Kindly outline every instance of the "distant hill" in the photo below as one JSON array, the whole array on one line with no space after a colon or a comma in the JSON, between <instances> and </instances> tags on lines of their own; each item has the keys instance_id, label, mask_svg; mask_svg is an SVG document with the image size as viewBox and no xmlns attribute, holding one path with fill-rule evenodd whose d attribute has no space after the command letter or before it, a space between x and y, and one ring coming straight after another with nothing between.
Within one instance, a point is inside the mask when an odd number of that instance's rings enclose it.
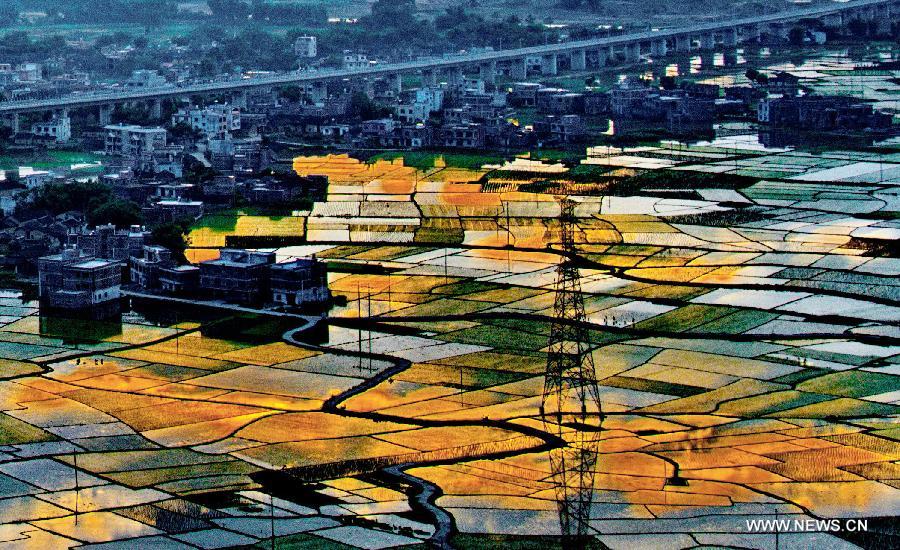
<instances>
[{"instance_id":1,"label":"distant hill","mask_svg":"<svg viewBox=\"0 0 900 550\"><path fill-rule=\"evenodd\" d=\"M460 5L484 15L504 18L514 15L524 19L530 15L540 22L549 19L558 22L582 22L597 21L602 23L643 21L656 26L670 26L690 23L702 19L719 19L786 10L796 5L789 0L550 0L415 0L422 14L433 17L451 7ZM299 3L324 5L332 17L357 17L368 12L373 0L295 0ZM813 0L813 3L824 3L830 0ZM203 0L191 0L198 3Z\"/></svg>"},{"instance_id":2,"label":"distant hill","mask_svg":"<svg viewBox=\"0 0 900 550\"><path fill-rule=\"evenodd\" d=\"M516 16L523 20L530 17L537 21L571 22L605 24L645 24L653 26L679 26L702 20L715 20L784 10L796 5L790 0L541 0L415 0L421 16L436 17L449 7L460 6L490 18L505 18ZM329 17L354 18L367 14L375 0L270 0L274 4L292 4L324 7ZM96 0L0 0L0 4L10 2L21 10L47 11L57 6L78 5L92 6ZM181 10L202 13L210 13L206 0L174 0ZM829 2L832 0L812 0L812 4ZM132 0L139 5L144 0Z\"/></svg>"}]
</instances>

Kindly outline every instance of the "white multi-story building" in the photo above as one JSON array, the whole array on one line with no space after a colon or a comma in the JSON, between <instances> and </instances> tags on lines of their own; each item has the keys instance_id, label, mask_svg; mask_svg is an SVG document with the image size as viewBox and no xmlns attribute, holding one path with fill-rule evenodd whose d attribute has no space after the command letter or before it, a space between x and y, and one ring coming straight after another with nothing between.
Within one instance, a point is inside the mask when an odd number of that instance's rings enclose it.
<instances>
[{"instance_id":1,"label":"white multi-story building","mask_svg":"<svg viewBox=\"0 0 900 550\"><path fill-rule=\"evenodd\" d=\"M3 215L8 216L13 214L17 205L17 201L14 193L19 192L16 190L5 190L0 192L0 211Z\"/></svg>"},{"instance_id":2,"label":"white multi-story building","mask_svg":"<svg viewBox=\"0 0 900 550\"><path fill-rule=\"evenodd\" d=\"M200 132L210 139L220 139L229 135L234 131L241 129L241 119L240 110L226 104L215 104L204 107L181 109L173 115L173 124L185 123L189 125L194 129Z\"/></svg>"},{"instance_id":3,"label":"white multi-story building","mask_svg":"<svg viewBox=\"0 0 900 550\"><path fill-rule=\"evenodd\" d=\"M71 138L71 122L69 116L65 113L61 114L55 114L51 120L47 122L41 122L33 124L31 129L31 133L37 136L48 136L54 138L56 143L67 143Z\"/></svg>"},{"instance_id":4,"label":"white multi-story building","mask_svg":"<svg viewBox=\"0 0 900 550\"><path fill-rule=\"evenodd\" d=\"M347 70L361 70L369 67L372 62L368 58L366 54L353 53L349 51L345 51L343 57L343 68Z\"/></svg>"},{"instance_id":5,"label":"white multi-story building","mask_svg":"<svg viewBox=\"0 0 900 550\"><path fill-rule=\"evenodd\" d=\"M303 58L314 58L318 56L317 47L317 38L314 36L299 36L294 43L294 51L296 56Z\"/></svg>"},{"instance_id":6,"label":"white multi-story building","mask_svg":"<svg viewBox=\"0 0 900 550\"><path fill-rule=\"evenodd\" d=\"M6 63L0 63L0 86L7 86L12 84L18 81L18 73L14 69L13 65Z\"/></svg>"},{"instance_id":7,"label":"white multi-story building","mask_svg":"<svg viewBox=\"0 0 900 550\"><path fill-rule=\"evenodd\" d=\"M105 142L105 150L107 154L124 156L136 158L146 154L150 154L159 149L164 148L167 144L167 133L165 129L157 127L145 127L134 125L115 124L103 127L106 133Z\"/></svg>"},{"instance_id":8,"label":"white multi-story building","mask_svg":"<svg viewBox=\"0 0 900 550\"><path fill-rule=\"evenodd\" d=\"M133 71L131 76L124 84L126 88L151 88L163 86L167 82L165 77L161 76L158 71L154 70L139 69Z\"/></svg>"},{"instance_id":9,"label":"white multi-story building","mask_svg":"<svg viewBox=\"0 0 900 550\"><path fill-rule=\"evenodd\" d=\"M18 80L21 82L36 82L42 80L42 66L37 63L22 63L16 67L16 71L18 74Z\"/></svg>"},{"instance_id":10,"label":"white multi-story building","mask_svg":"<svg viewBox=\"0 0 900 550\"><path fill-rule=\"evenodd\" d=\"M19 181L25 185L29 189L43 185L53 179L53 173L45 170L37 170L31 167L23 166L18 168Z\"/></svg>"},{"instance_id":11,"label":"white multi-story building","mask_svg":"<svg viewBox=\"0 0 900 550\"><path fill-rule=\"evenodd\" d=\"M350 133L350 124L332 123L328 124L324 124L319 127L319 132L321 136L332 138L341 138Z\"/></svg>"},{"instance_id":12,"label":"white multi-story building","mask_svg":"<svg viewBox=\"0 0 900 550\"><path fill-rule=\"evenodd\" d=\"M432 113L440 111L443 107L444 101L444 89L433 87L419 89L415 91L413 96L405 102L400 103L397 107L397 115L400 120L409 123L422 122L427 120Z\"/></svg>"},{"instance_id":13,"label":"white multi-story building","mask_svg":"<svg viewBox=\"0 0 900 550\"><path fill-rule=\"evenodd\" d=\"M66 248L58 255L39 258L39 294L42 304L55 308L79 310L117 301L121 294L121 267L118 262L99 259L85 255L76 248Z\"/></svg>"}]
</instances>

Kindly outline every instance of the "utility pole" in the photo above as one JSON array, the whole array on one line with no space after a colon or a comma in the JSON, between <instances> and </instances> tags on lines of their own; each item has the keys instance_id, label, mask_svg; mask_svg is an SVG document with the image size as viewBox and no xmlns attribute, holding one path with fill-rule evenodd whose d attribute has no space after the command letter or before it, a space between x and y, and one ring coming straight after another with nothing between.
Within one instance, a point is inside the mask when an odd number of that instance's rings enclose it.
<instances>
[{"instance_id":1,"label":"utility pole","mask_svg":"<svg viewBox=\"0 0 900 550\"><path fill-rule=\"evenodd\" d=\"M79 481L78 470L77 453L77 449L73 444L73 464L74 468L75 488L75 524L78 525L79 515L80 484Z\"/></svg>"},{"instance_id":2,"label":"utility pole","mask_svg":"<svg viewBox=\"0 0 900 550\"><path fill-rule=\"evenodd\" d=\"M389 270L387 274L388 280L388 284L387 288L388 296L388 313L392 312L392 290L391 273Z\"/></svg>"},{"instance_id":3,"label":"utility pole","mask_svg":"<svg viewBox=\"0 0 900 550\"><path fill-rule=\"evenodd\" d=\"M370 372L373 370L372 359L372 336L371 325L368 325L367 329L368 345L368 368ZM372 319L371 302L371 287L367 287L367 315L368 319Z\"/></svg>"},{"instance_id":4,"label":"utility pole","mask_svg":"<svg viewBox=\"0 0 900 550\"><path fill-rule=\"evenodd\" d=\"M357 283L357 310L358 315L357 319L358 325L358 369L361 373L362 369L362 349L361 322L362 317L361 312L361 304L362 306L361 297L361 290L360 285L361 284Z\"/></svg>"}]
</instances>

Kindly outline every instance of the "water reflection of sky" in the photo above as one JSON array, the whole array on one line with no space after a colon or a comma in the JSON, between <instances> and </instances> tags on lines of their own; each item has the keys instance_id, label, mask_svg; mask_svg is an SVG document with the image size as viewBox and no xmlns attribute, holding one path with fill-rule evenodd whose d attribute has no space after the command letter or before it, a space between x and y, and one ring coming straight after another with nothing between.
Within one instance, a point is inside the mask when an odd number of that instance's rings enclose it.
<instances>
[{"instance_id":1,"label":"water reflection of sky","mask_svg":"<svg viewBox=\"0 0 900 550\"><path fill-rule=\"evenodd\" d=\"M884 283L891 284L888 259L855 256L836 241L830 249L789 229L801 225L840 239L875 220L828 214L798 225L793 218L767 220L765 233L687 224L693 240L662 220L666 213L695 213L688 200L663 208L645 196L606 200L605 222L582 202L591 249L599 260L629 267L615 276L601 269L583 270L588 316L602 326L649 323L707 331L717 322L722 340L668 336L610 340L598 337L597 365L609 414L598 467L594 527L636 547L661 543L744 546L744 515L804 517L805 509L822 516L888 516L895 512L896 407L896 347L848 342L855 329L840 327L840 341L726 338L766 323L797 323L810 330L797 313L843 307L831 296L795 311L763 303L798 292L719 289L708 294L696 275L721 264L743 271L708 276L706 282L774 285L788 265L843 266L839 272L869 261ZM510 433L494 428L419 429L402 418L478 422L486 416L532 422L541 388L546 326L524 322L490 324L478 319L396 324L407 332L330 327L328 344L345 351L368 349L409 359L411 367L345 403L351 410L388 412L402 420L383 423L318 412L324 398L355 385L385 364L288 346L274 330L266 343L250 343L230 334L194 333L159 341L196 323L125 311L120 330L103 335L95 353L107 353L103 364L64 357L74 349L58 336L65 324L43 334L36 305L13 292L0 292L4 369L18 361L52 356L51 374L0 384L4 407L23 440L4 447L4 481L42 494L3 501L46 547L71 540L50 537L53 532L89 542L157 533L145 516L189 507L174 495L255 487L247 474L259 467L331 462L507 438ZM356 225L357 236L373 235L390 220L416 218L407 198L415 194L421 214L444 214L434 233L458 232L464 243L505 247L509 232L537 249L547 241L549 227L515 225L524 219L559 215L551 196L523 193L484 193L479 180L491 170L532 174L538 179L568 173L568 165L514 158L477 167L452 165L438 155L430 166L408 166L403 160L363 162L348 157L324 156L295 161L298 173L330 175L330 200L315 207L323 227ZM316 253L349 262L390 262L405 272L397 274L330 274L332 290L349 298L335 315L435 316L479 312L552 312L556 254L395 244L386 247L309 245L280 249L279 260ZM559 528L546 453L524 453L504 459L415 468L411 472L441 486L439 505L450 511L464 532L554 533ZM294 505L247 490L219 523L255 543L276 519L252 517L262 504L282 521L297 511L323 532L336 526L335 515L358 514L390 522L410 521L405 495L353 477L324 482L317 496ZM690 145L669 140L641 150L601 147L586 150L584 157L612 165L667 160L666 155L694 153L698 163L729 168L735 153L760 152L762 160L743 159L752 169L783 158L748 133ZM236 216L210 225L209 242L233 231L301 231L303 219ZM75 519L71 443L77 438L81 468L79 504L91 510ZM601 244L611 223L630 241L616 250ZM672 461L679 463L686 486L667 486ZM665 246L672 249L655 272L644 264ZM839 542L818 536L792 541L805 547ZM858 177L864 166L848 157L844 177ZM860 301L857 315L872 315L877 305ZM658 285L623 278L635 270ZM369 531L370 541L387 536L386 531ZM791 163L822 161L795 155ZM751 543L771 548L771 537ZM58 455L52 460L27 453Z\"/></svg>"}]
</instances>

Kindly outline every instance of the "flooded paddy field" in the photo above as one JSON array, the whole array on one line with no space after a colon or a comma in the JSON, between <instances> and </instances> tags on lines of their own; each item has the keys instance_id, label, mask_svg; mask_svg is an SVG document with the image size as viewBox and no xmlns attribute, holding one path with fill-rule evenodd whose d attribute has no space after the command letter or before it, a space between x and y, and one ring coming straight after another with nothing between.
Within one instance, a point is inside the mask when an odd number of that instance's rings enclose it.
<instances>
[{"instance_id":1,"label":"flooded paddy field","mask_svg":"<svg viewBox=\"0 0 900 550\"><path fill-rule=\"evenodd\" d=\"M892 548L899 544L895 517L900 507L900 262L897 254L900 154L887 143L876 149L809 151L763 144L757 134L733 125L708 142L590 147L574 161L538 155L514 157L384 155L366 162L342 155L298 157L292 167L301 175L328 175L328 196L308 210L277 217L237 211L207 217L191 233L190 260L212 259L230 236L292 238L303 244L276 249L279 262L313 254L329 263L334 308L313 321L131 304L118 321L86 324L47 316L16 292L0 293L0 545L11 548L347 548L387 548L447 543L465 549L507 542L529 547L560 544L552 451L578 435L574 426L559 437L547 431L540 414L559 263L568 258L576 262L602 410L589 521L591 537L608 548ZM757 520L864 520L868 531L780 531L755 527ZM560 245L560 190L575 201L575 251L568 256ZM840 68L818 60L813 80Z\"/></svg>"},{"instance_id":2,"label":"flooded paddy field","mask_svg":"<svg viewBox=\"0 0 900 550\"><path fill-rule=\"evenodd\" d=\"M0 443L1 537L15 547L99 545L180 547L261 546L382 548L424 544L433 538L465 547L541 534L552 539L560 531L549 450L562 443L544 431L539 415L554 304L560 206L552 194L523 191L529 183L577 184L588 169L611 174L600 191L575 196L577 255L589 335L603 410L589 527L597 540L608 547L685 548L691 546L885 548L897 541L893 518L900 504L900 377L897 190L900 158L896 153L836 151L816 154L764 147L749 137L734 136L707 143L590 149L578 166L519 158L480 167L406 166L402 159L363 162L339 156L297 158L297 173L329 175L329 196L305 212L259 224L254 217L196 231L196 244L240 231L303 236L307 244L277 250L279 261L311 254L345 267L328 275L337 304L311 333L290 321L144 312L137 306L109 328L74 337L11 292L0 301L0 420L4 427ZM773 519L867 519L869 532L753 532L748 520ZM201 260L213 252L202 244L190 253Z\"/></svg>"}]
</instances>

